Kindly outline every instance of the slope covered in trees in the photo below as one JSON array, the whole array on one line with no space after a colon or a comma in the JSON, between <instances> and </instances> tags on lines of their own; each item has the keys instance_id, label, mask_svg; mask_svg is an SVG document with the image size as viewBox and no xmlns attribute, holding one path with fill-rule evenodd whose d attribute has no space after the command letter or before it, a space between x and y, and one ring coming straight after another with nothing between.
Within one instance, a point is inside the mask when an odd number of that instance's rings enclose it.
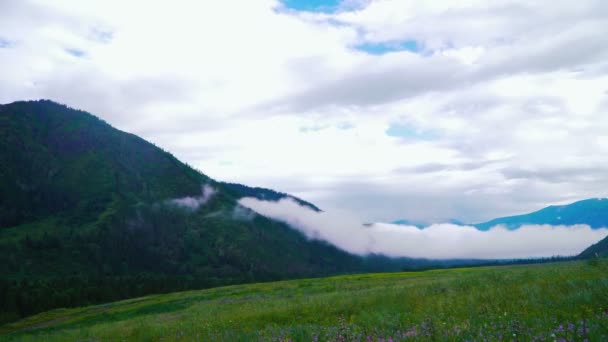
<instances>
[{"instance_id":1,"label":"slope covered in trees","mask_svg":"<svg viewBox=\"0 0 608 342\"><path fill-rule=\"evenodd\" d=\"M54 307L82 305L153 293L214 286L225 284L314 276L366 270L366 261L320 241L310 241L298 232L281 223L270 220L238 206L236 199L261 192L283 196L272 191L216 182L179 161L170 154L136 136L118 130L92 115L49 101L14 102L0 107L0 250L0 323ZM209 200L198 208L181 205L174 199L187 198L180 203L202 203L202 186L213 190Z\"/></svg>"}]
</instances>

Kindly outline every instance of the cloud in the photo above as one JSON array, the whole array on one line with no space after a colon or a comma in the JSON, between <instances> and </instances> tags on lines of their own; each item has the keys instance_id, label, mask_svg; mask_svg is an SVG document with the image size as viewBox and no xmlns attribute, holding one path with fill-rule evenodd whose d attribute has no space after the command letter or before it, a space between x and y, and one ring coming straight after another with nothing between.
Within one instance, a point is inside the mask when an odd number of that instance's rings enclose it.
<instances>
[{"instance_id":1,"label":"cloud","mask_svg":"<svg viewBox=\"0 0 608 342\"><path fill-rule=\"evenodd\" d=\"M534 170L523 168L506 168L501 171L506 178L515 179L536 179L543 182L566 183L575 180L586 181L584 180L593 181L602 180L605 169L600 165L593 167L563 168L551 169Z\"/></svg>"},{"instance_id":2,"label":"cloud","mask_svg":"<svg viewBox=\"0 0 608 342\"><path fill-rule=\"evenodd\" d=\"M169 200L169 203L185 208L189 209L194 211L199 209L200 207L204 205L214 196L217 191L212 187L206 184L201 187L201 196L194 197L190 196L179 198Z\"/></svg>"},{"instance_id":3,"label":"cloud","mask_svg":"<svg viewBox=\"0 0 608 342\"><path fill-rule=\"evenodd\" d=\"M440 259L462 258L473 259L504 259L577 255L589 246L608 235L608 229L593 230L585 225L567 226L531 225L512 231L500 226L494 227L487 231L481 231L469 226L458 226L450 224L439 224L420 229L416 227L379 223L368 225L361 224L354 216L347 214L333 214L325 212L318 213L299 205L291 199L286 199L276 202L262 201L252 198L240 199L240 204L268 217L283 221L312 239L325 240L346 251L362 255L373 253L386 255L392 257L406 257Z\"/></svg>"},{"instance_id":4,"label":"cloud","mask_svg":"<svg viewBox=\"0 0 608 342\"><path fill-rule=\"evenodd\" d=\"M404 99L432 91L439 91L451 88L464 81L470 75L464 70L452 59L441 56L424 57L412 52L401 52L397 55L376 59L364 60L339 78L315 85L294 95L290 95L269 106L285 106L289 109L299 111L307 111L328 106L332 107L347 106L371 106Z\"/></svg>"},{"instance_id":5,"label":"cloud","mask_svg":"<svg viewBox=\"0 0 608 342\"><path fill-rule=\"evenodd\" d=\"M553 203L608 196L608 115L608 36L605 23L608 12L607 1L509 1L424 2L411 0L347 0L330 12L286 10L279 0L171 1L129 1L25 0L0 2L0 103L47 97L93 113L118 128L144 137L216 179L272 188L302 197L328 210L343 209L358 212L365 221L390 221L401 218L426 221L455 218L470 222L536 210ZM427 134L389 136L391 124ZM373 55L359 49L365 46L375 48Z\"/></svg>"}]
</instances>

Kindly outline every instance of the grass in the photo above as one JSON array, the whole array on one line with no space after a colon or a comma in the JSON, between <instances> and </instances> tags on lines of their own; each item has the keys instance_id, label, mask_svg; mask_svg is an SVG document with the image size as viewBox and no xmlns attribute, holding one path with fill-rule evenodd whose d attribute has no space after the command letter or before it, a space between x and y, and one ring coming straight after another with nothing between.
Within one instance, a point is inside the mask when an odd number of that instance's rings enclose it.
<instances>
[{"instance_id":1,"label":"grass","mask_svg":"<svg viewBox=\"0 0 608 342\"><path fill-rule=\"evenodd\" d=\"M117 340L162 341L327 341L471 340L564 341L605 341L608 335L608 259L592 262L581 261L547 264L469 268L415 272L355 275L231 286L212 289L150 296L84 308L55 310L0 327L0 341L113 341Z\"/></svg>"}]
</instances>

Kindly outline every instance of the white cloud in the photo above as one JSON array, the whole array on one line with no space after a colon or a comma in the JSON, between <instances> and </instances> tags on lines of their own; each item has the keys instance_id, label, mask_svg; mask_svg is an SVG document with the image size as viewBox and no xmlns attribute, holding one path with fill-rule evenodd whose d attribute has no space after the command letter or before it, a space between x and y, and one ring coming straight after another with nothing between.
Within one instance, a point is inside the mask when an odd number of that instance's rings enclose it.
<instances>
[{"instance_id":1,"label":"white cloud","mask_svg":"<svg viewBox=\"0 0 608 342\"><path fill-rule=\"evenodd\" d=\"M196 210L207 203L217 192L214 188L206 184L201 187L201 196L188 196L169 200L169 203L192 210Z\"/></svg>"},{"instance_id":2,"label":"white cloud","mask_svg":"<svg viewBox=\"0 0 608 342\"><path fill-rule=\"evenodd\" d=\"M342 208L360 212L365 220L391 220L399 218L433 221L455 217L469 222L534 210L552 203L607 195L608 177L605 133L608 129L608 48L606 22L608 7L603 0L563 1L495 1L425 2L404 0L350 1L344 5L357 10L327 14L278 11L279 0L223 1L145 1L9 0L0 2L0 41L8 43L0 45L0 104L20 99L49 98L86 110L123 129L143 136L215 178L274 188L299 195L326 209ZM421 52L402 51L378 56L354 49L360 43L398 42L405 40L420 42ZM385 133L391 123L403 124L420 131L432 132L432 139L388 137ZM69 53L69 49L83 52L81 57Z\"/></svg>"},{"instance_id":3,"label":"white cloud","mask_svg":"<svg viewBox=\"0 0 608 342\"><path fill-rule=\"evenodd\" d=\"M277 202L263 201L252 198L245 198L240 200L241 205L248 207L265 216L282 221L299 230L312 239L325 240L346 251L360 255L381 254L393 257L406 257L440 259L505 259L539 257L570 256L577 254L608 235L608 229L593 230L585 225L567 226L531 225L522 227L516 230L509 230L500 226L494 227L487 231L481 231L469 226L458 226L450 224L437 224L421 229L415 227L380 223L364 225L352 215L347 213L335 214L324 212L316 212L298 204L289 198Z\"/></svg>"}]
</instances>

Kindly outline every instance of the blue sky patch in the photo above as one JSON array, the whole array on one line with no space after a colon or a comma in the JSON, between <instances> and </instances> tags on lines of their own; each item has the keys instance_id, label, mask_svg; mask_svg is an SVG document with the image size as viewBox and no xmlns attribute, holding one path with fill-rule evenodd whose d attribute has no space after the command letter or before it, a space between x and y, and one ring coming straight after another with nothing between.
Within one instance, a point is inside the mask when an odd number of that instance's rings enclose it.
<instances>
[{"instance_id":1,"label":"blue sky patch","mask_svg":"<svg viewBox=\"0 0 608 342\"><path fill-rule=\"evenodd\" d=\"M0 48L7 48L11 46L11 42L1 37L0 38Z\"/></svg>"},{"instance_id":2,"label":"blue sky patch","mask_svg":"<svg viewBox=\"0 0 608 342\"><path fill-rule=\"evenodd\" d=\"M423 140L432 140L437 138L436 134L432 132L419 129L407 124L391 123L388 128L385 132L388 136L404 138L404 139Z\"/></svg>"},{"instance_id":3,"label":"blue sky patch","mask_svg":"<svg viewBox=\"0 0 608 342\"><path fill-rule=\"evenodd\" d=\"M354 47L357 49L373 55L380 55L392 52L402 51L419 52L422 48L419 43L414 40L405 40L407 41L395 42L363 43Z\"/></svg>"},{"instance_id":4,"label":"blue sky patch","mask_svg":"<svg viewBox=\"0 0 608 342\"><path fill-rule=\"evenodd\" d=\"M65 52L75 57L80 58L84 57L85 56L85 52L83 50L68 48L67 49L66 47Z\"/></svg>"},{"instance_id":5,"label":"blue sky patch","mask_svg":"<svg viewBox=\"0 0 608 342\"><path fill-rule=\"evenodd\" d=\"M298 11L319 12L328 13L335 12L339 7L342 1L340 0L282 0L283 5L288 8L294 10Z\"/></svg>"}]
</instances>

